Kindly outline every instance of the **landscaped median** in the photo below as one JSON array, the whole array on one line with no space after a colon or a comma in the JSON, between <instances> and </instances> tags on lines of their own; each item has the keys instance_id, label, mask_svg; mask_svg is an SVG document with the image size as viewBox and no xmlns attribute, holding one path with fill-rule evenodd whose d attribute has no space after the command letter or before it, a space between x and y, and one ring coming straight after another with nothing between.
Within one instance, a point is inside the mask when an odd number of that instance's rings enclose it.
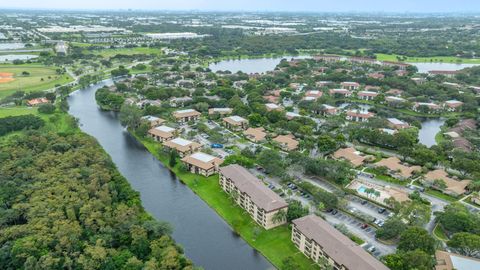
<instances>
[{"instance_id":1,"label":"landscaped median","mask_svg":"<svg viewBox=\"0 0 480 270\"><path fill-rule=\"evenodd\" d=\"M291 232L287 224L270 230L266 230L257 225L246 212L234 203L231 199L222 189L219 184L218 175L206 177L182 171L179 161L173 169L169 165L169 155L162 154L161 145L147 138L141 138L134 134L135 137L160 161L173 172L174 172L179 179L189 187L224 219L232 228L237 233L254 248L264 255L274 266L280 269L282 268L282 261L290 257L296 262L301 269L318 269L320 268L300 252L294 245L291 240Z\"/></svg>"}]
</instances>

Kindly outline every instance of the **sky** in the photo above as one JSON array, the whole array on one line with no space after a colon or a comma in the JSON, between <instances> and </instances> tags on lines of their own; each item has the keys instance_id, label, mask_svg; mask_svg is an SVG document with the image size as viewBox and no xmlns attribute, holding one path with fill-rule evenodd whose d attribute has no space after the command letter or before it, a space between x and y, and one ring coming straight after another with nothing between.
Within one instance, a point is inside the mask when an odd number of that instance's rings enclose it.
<instances>
[{"instance_id":1,"label":"sky","mask_svg":"<svg viewBox=\"0 0 480 270\"><path fill-rule=\"evenodd\" d=\"M216 11L288 11L333 12L413 12L417 13L440 12L480 12L480 0L474 0L362 0L118 0L13 0L0 0L0 8L54 9L110 9L114 10L125 9L166 10L193 10Z\"/></svg>"}]
</instances>

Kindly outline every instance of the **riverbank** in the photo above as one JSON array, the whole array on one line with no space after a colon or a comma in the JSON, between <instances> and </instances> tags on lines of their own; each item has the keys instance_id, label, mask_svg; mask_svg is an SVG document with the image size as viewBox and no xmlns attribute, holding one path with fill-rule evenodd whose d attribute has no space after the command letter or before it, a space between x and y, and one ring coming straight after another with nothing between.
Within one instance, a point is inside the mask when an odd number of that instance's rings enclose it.
<instances>
[{"instance_id":1,"label":"riverbank","mask_svg":"<svg viewBox=\"0 0 480 270\"><path fill-rule=\"evenodd\" d=\"M169 155L163 154L161 145L147 138L141 138L137 135L133 134L137 140L143 144L149 152L167 167L185 184L193 191L213 209L231 226L232 230L239 234L248 244L257 250L262 254L276 267L281 269L283 260L290 257L296 262L301 269L320 269L298 250L291 241L291 232L289 227L285 225L269 230L265 230L257 225L244 210L237 206L221 188L218 181L218 175L206 177L182 171L180 161L173 167L169 167Z\"/></svg>"}]
</instances>

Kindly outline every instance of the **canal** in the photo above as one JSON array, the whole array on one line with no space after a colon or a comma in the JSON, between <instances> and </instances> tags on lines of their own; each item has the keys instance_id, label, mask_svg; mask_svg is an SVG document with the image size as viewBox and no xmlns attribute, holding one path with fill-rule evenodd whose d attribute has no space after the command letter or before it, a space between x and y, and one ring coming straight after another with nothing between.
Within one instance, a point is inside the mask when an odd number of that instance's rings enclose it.
<instances>
[{"instance_id":1,"label":"canal","mask_svg":"<svg viewBox=\"0 0 480 270\"><path fill-rule=\"evenodd\" d=\"M122 127L115 113L98 110L94 97L96 89L113 82L109 80L87 88L72 93L68 99L70 107L69 113L79 119L80 128L88 134L96 138L101 145L110 156L122 174L140 194L144 208L156 218L160 220L169 222L174 228L173 236L177 243L183 246L186 255L193 261L195 265L214 270L272 269L274 268L263 256L248 245L245 241L235 234L225 221L201 199L196 195L154 157Z\"/></svg>"}]
</instances>

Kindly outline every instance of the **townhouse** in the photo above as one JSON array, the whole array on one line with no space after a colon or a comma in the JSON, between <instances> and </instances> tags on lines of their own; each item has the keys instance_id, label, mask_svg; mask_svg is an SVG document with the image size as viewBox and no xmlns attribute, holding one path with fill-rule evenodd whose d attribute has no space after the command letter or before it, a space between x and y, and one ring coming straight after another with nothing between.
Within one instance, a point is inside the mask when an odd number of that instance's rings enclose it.
<instances>
[{"instance_id":1,"label":"townhouse","mask_svg":"<svg viewBox=\"0 0 480 270\"><path fill-rule=\"evenodd\" d=\"M253 220L267 230L286 223L286 214L288 207L286 201L274 192L264 185L262 181L250 173L248 170L241 166L236 164L233 164L219 169L219 183L224 191L232 196L237 204L247 211ZM283 210L284 215L279 214L280 220L276 214Z\"/></svg>"},{"instance_id":2,"label":"townhouse","mask_svg":"<svg viewBox=\"0 0 480 270\"><path fill-rule=\"evenodd\" d=\"M323 96L323 92L318 90L310 90L306 92L304 97L303 100L308 101L314 101L322 97Z\"/></svg>"},{"instance_id":3,"label":"townhouse","mask_svg":"<svg viewBox=\"0 0 480 270\"><path fill-rule=\"evenodd\" d=\"M179 155L180 157L184 157L190 154L192 154L198 151L202 146L202 145L196 142L188 140L181 138L174 138L174 139L164 142L163 145L166 150L172 150L176 151Z\"/></svg>"},{"instance_id":4,"label":"townhouse","mask_svg":"<svg viewBox=\"0 0 480 270\"><path fill-rule=\"evenodd\" d=\"M148 122L150 124L150 128L153 128L161 125L167 121L163 119L155 116L147 115L148 116L143 116L141 119Z\"/></svg>"},{"instance_id":5,"label":"townhouse","mask_svg":"<svg viewBox=\"0 0 480 270\"><path fill-rule=\"evenodd\" d=\"M267 135L264 128L263 127L260 127L256 128L249 128L243 133L247 138L248 139L253 142L260 142L265 140L265 138Z\"/></svg>"},{"instance_id":6,"label":"townhouse","mask_svg":"<svg viewBox=\"0 0 480 270\"><path fill-rule=\"evenodd\" d=\"M444 106L447 111L452 112L459 111L463 105L464 103L460 101L456 100L447 100L449 101L445 101Z\"/></svg>"},{"instance_id":7,"label":"townhouse","mask_svg":"<svg viewBox=\"0 0 480 270\"><path fill-rule=\"evenodd\" d=\"M273 110L280 111L284 109L280 106L273 103L269 103L265 104L267 111L275 111Z\"/></svg>"},{"instance_id":8,"label":"townhouse","mask_svg":"<svg viewBox=\"0 0 480 270\"><path fill-rule=\"evenodd\" d=\"M352 92L346 89L330 89L329 92L330 95L335 96L351 97L352 96Z\"/></svg>"},{"instance_id":9,"label":"townhouse","mask_svg":"<svg viewBox=\"0 0 480 270\"><path fill-rule=\"evenodd\" d=\"M219 169L219 165L223 163L222 159L200 152L195 153L182 158L182 161L187 168L191 173L198 174L208 177L212 175L217 173Z\"/></svg>"},{"instance_id":10,"label":"townhouse","mask_svg":"<svg viewBox=\"0 0 480 270\"><path fill-rule=\"evenodd\" d=\"M274 138L273 141L279 144L280 148L285 151L293 151L298 149L299 143L292 134L288 134L290 135L280 135Z\"/></svg>"},{"instance_id":11,"label":"townhouse","mask_svg":"<svg viewBox=\"0 0 480 270\"><path fill-rule=\"evenodd\" d=\"M425 110L430 113L439 111L443 108L439 105L434 103L419 102L415 102L412 109L413 109L413 111L417 112ZM425 109L422 109L423 108Z\"/></svg>"},{"instance_id":12,"label":"townhouse","mask_svg":"<svg viewBox=\"0 0 480 270\"><path fill-rule=\"evenodd\" d=\"M185 123L191 121L197 121L199 118L201 114L201 113L193 109L183 109L185 110L180 110L173 112L173 116L176 120L177 122L181 123Z\"/></svg>"},{"instance_id":13,"label":"townhouse","mask_svg":"<svg viewBox=\"0 0 480 270\"><path fill-rule=\"evenodd\" d=\"M357 93L357 97L360 99L365 100L372 100L379 95L377 92L369 91L361 91Z\"/></svg>"},{"instance_id":14,"label":"townhouse","mask_svg":"<svg viewBox=\"0 0 480 270\"><path fill-rule=\"evenodd\" d=\"M396 118L387 118L387 123L390 128L394 129L399 130L399 129L408 128L410 127L409 124Z\"/></svg>"},{"instance_id":15,"label":"townhouse","mask_svg":"<svg viewBox=\"0 0 480 270\"><path fill-rule=\"evenodd\" d=\"M176 129L163 125L151 129L147 132L149 136L155 140L155 141L160 142L162 143L172 139L176 136Z\"/></svg>"},{"instance_id":16,"label":"townhouse","mask_svg":"<svg viewBox=\"0 0 480 270\"><path fill-rule=\"evenodd\" d=\"M231 130L236 131L244 130L248 128L248 120L243 118L244 117L236 116L230 116L222 119L223 123L225 127Z\"/></svg>"},{"instance_id":17,"label":"townhouse","mask_svg":"<svg viewBox=\"0 0 480 270\"><path fill-rule=\"evenodd\" d=\"M215 114L222 115L228 115L232 113L233 111L233 109L229 108L210 108L208 111L209 115L217 115Z\"/></svg>"},{"instance_id":18,"label":"townhouse","mask_svg":"<svg viewBox=\"0 0 480 270\"><path fill-rule=\"evenodd\" d=\"M358 110L348 110L346 114L346 120L350 121L361 122L365 122L369 120L371 118L375 116L375 114L371 112L362 111Z\"/></svg>"},{"instance_id":19,"label":"townhouse","mask_svg":"<svg viewBox=\"0 0 480 270\"><path fill-rule=\"evenodd\" d=\"M358 90L360 88L360 84L356 82L343 82L342 81L341 86L343 89L352 90L350 91Z\"/></svg>"}]
</instances>

